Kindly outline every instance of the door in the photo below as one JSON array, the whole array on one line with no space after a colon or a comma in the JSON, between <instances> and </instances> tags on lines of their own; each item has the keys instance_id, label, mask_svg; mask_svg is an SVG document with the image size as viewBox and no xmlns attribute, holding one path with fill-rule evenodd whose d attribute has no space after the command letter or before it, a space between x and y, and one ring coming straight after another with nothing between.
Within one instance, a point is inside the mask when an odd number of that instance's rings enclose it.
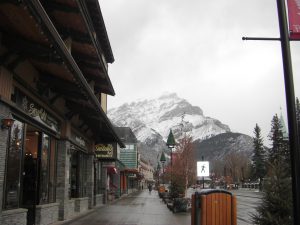
<instances>
[{"instance_id":1,"label":"door","mask_svg":"<svg viewBox=\"0 0 300 225\"><path fill-rule=\"evenodd\" d=\"M23 178L23 186L22 203L22 207L26 208L28 209L27 218L27 224L30 225L35 224L35 210L37 202L38 178L38 154L40 139L40 133L31 126L27 126L26 133L25 144L24 165L23 174L22 172Z\"/></svg>"}]
</instances>

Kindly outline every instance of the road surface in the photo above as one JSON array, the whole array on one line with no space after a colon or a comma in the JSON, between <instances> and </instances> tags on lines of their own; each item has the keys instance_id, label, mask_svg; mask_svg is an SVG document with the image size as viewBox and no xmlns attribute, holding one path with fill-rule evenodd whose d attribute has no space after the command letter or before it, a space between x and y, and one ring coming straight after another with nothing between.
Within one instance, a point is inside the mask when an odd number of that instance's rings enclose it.
<instances>
[{"instance_id":1,"label":"road surface","mask_svg":"<svg viewBox=\"0 0 300 225\"><path fill-rule=\"evenodd\" d=\"M70 221L57 223L56 225L64 224L65 225L191 225L191 216L190 212L184 212L175 214L170 211L158 196L157 192L153 190L150 195L147 189L143 191L124 197L114 202L95 209L85 215ZM255 212L255 208L259 203L262 195L252 190L238 190L233 192L237 197L238 206L237 204L238 225L248 225L252 224L250 214ZM189 194L190 194L196 190L189 190Z\"/></svg>"}]
</instances>

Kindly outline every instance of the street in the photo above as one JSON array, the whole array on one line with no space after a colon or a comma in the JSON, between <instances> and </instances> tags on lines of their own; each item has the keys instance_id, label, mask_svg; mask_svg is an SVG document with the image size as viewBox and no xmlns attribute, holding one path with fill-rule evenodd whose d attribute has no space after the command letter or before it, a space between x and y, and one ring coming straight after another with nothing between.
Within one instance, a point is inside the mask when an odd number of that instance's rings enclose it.
<instances>
[{"instance_id":1,"label":"street","mask_svg":"<svg viewBox=\"0 0 300 225\"><path fill-rule=\"evenodd\" d=\"M81 217L71 221L62 223L65 225L119 225L190 225L191 223L190 212L177 213L177 214L172 213L161 200L158 196L157 191L153 191L150 195L147 189L143 191L138 192L122 198L112 203L96 209ZM238 225L251 225L251 219L250 214L254 212L257 205L261 197L261 194L252 190L236 190L232 192L237 196L238 206ZM192 189L188 192L191 193Z\"/></svg>"}]
</instances>

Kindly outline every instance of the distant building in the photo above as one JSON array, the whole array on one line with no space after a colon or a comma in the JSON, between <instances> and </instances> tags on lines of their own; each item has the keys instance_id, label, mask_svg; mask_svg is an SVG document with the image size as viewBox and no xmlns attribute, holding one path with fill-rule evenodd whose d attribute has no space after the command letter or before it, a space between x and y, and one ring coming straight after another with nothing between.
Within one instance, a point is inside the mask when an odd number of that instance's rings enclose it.
<instances>
[{"instance_id":1,"label":"distant building","mask_svg":"<svg viewBox=\"0 0 300 225\"><path fill-rule=\"evenodd\" d=\"M143 177L141 181L140 186L141 187L145 188L150 183L154 183L154 169L152 165L148 160L141 158L140 157L139 166L139 170Z\"/></svg>"},{"instance_id":2,"label":"distant building","mask_svg":"<svg viewBox=\"0 0 300 225\"><path fill-rule=\"evenodd\" d=\"M121 190L122 194L126 189L128 193L129 193L137 189L138 189L141 177L138 170L138 164L139 156L138 149L137 145L138 141L131 129L132 128L126 127L116 127L115 130L118 135L122 141L125 145L125 148L120 148L118 152L120 153L119 160L125 165L125 169L122 172L121 186Z\"/></svg>"}]
</instances>

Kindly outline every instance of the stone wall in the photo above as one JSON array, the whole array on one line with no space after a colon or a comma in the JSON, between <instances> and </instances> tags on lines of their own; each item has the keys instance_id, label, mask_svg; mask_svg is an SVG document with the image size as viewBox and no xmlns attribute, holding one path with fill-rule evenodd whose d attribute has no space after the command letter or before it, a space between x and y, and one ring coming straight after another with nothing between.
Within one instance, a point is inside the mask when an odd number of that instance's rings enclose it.
<instances>
[{"instance_id":1,"label":"stone wall","mask_svg":"<svg viewBox=\"0 0 300 225\"><path fill-rule=\"evenodd\" d=\"M88 210L89 208L89 199L88 197L84 197L82 198L75 198L75 211L78 212L83 212Z\"/></svg>"},{"instance_id":2,"label":"stone wall","mask_svg":"<svg viewBox=\"0 0 300 225\"><path fill-rule=\"evenodd\" d=\"M26 225L27 221L27 209L19 208L17 209L2 211L2 221L1 225Z\"/></svg>"},{"instance_id":3,"label":"stone wall","mask_svg":"<svg viewBox=\"0 0 300 225\"><path fill-rule=\"evenodd\" d=\"M1 221L2 208L3 200L4 183L4 179L6 160L7 145L8 131L9 133L8 129L2 129L0 123L0 224L2 224ZM1 123L1 119L6 118L9 113L9 108L6 106L0 101L0 121Z\"/></svg>"},{"instance_id":4,"label":"stone wall","mask_svg":"<svg viewBox=\"0 0 300 225\"><path fill-rule=\"evenodd\" d=\"M104 196L103 194L99 194L95 196L95 206L100 206L104 204L104 198L103 200Z\"/></svg>"},{"instance_id":5,"label":"stone wall","mask_svg":"<svg viewBox=\"0 0 300 225\"><path fill-rule=\"evenodd\" d=\"M67 218L70 218L76 214L75 209L75 199L72 199L68 200L68 213Z\"/></svg>"},{"instance_id":6,"label":"stone wall","mask_svg":"<svg viewBox=\"0 0 300 225\"><path fill-rule=\"evenodd\" d=\"M70 162L70 156L68 153L69 148L70 150L70 145L69 141L63 140L59 140L58 143L57 167L57 179L56 198L56 202L60 203L59 208L59 219L62 220L69 218L68 212L69 206L69 191L70 187L69 182L70 170L69 172Z\"/></svg>"},{"instance_id":7,"label":"stone wall","mask_svg":"<svg viewBox=\"0 0 300 225\"><path fill-rule=\"evenodd\" d=\"M36 208L36 223L34 224L41 225L45 225L53 223L58 221L59 203L50 203L52 204L37 205Z\"/></svg>"}]
</instances>

